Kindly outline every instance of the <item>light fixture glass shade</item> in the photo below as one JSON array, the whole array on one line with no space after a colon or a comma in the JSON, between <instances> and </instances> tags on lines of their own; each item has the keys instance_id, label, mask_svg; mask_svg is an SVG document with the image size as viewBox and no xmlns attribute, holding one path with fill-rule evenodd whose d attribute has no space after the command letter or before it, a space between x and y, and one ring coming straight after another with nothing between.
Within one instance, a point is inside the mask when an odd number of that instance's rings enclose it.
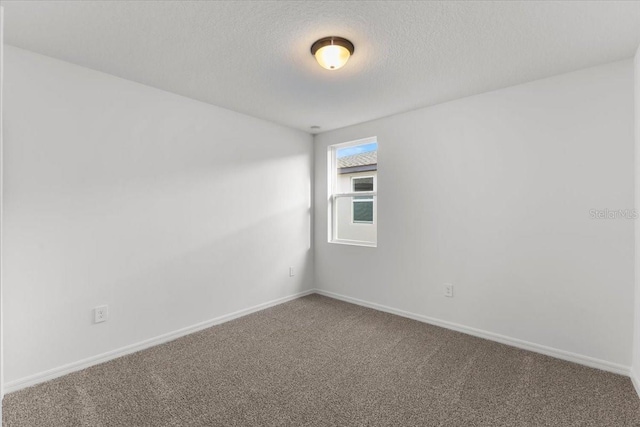
<instances>
[{"instance_id":1,"label":"light fixture glass shade","mask_svg":"<svg viewBox=\"0 0 640 427\"><path fill-rule=\"evenodd\" d=\"M336 45L327 45L317 50L315 57L318 63L324 68L330 70L336 70L344 66L348 60L350 56L349 50L342 46Z\"/></svg>"},{"instance_id":2,"label":"light fixture glass shade","mask_svg":"<svg viewBox=\"0 0 640 427\"><path fill-rule=\"evenodd\" d=\"M322 67L329 70L336 70L344 66L355 49L353 44L348 40L341 37L331 36L317 40L311 47L311 53Z\"/></svg>"}]
</instances>

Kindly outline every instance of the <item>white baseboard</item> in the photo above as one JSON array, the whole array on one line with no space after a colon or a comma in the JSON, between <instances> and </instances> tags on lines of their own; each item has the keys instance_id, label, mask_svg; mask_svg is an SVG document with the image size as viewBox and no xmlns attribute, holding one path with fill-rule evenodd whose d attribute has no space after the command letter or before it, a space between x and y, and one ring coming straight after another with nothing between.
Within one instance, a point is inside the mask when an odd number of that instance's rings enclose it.
<instances>
[{"instance_id":1,"label":"white baseboard","mask_svg":"<svg viewBox=\"0 0 640 427\"><path fill-rule=\"evenodd\" d=\"M6 394L31 386L77 371L102 363L161 344L168 342L192 333L271 307L314 293L316 290L308 290L299 293L267 302L258 305L221 316L146 340L104 353L58 367L23 378L5 383L3 392Z\"/></svg>"},{"instance_id":2,"label":"white baseboard","mask_svg":"<svg viewBox=\"0 0 640 427\"><path fill-rule=\"evenodd\" d=\"M640 397L640 379L637 374L637 373L634 368L631 368L630 371L630 375L629 375L635 390L638 396Z\"/></svg>"},{"instance_id":3,"label":"white baseboard","mask_svg":"<svg viewBox=\"0 0 640 427\"><path fill-rule=\"evenodd\" d=\"M257 305L171 332L140 342L58 367L10 382L4 384L4 394L10 393L31 386L139 351L174 340L183 336L289 301L314 293L362 306L442 327L519 348L621 375L629 376L640 397L640 379L630 367L525 341L518 339L454 323L406 311L319 289L312 289Z\"/></svg>"},{"instance_id":4,"label":"white baseboard","mask_svg":"<svg viewBox=\"0 0 640 427\"><path fill-rule=\"evenodd\" d=\"M315 293L354 304L397 315L470 335L526 350L542 354L575 363L621 375L630 376L637 390L640 390L639 385L631 374L631 369L630 367L550 347L466 326L418 314L413 313L339 294L323 290L316 289Z\"/></svg>"}]
</instances>

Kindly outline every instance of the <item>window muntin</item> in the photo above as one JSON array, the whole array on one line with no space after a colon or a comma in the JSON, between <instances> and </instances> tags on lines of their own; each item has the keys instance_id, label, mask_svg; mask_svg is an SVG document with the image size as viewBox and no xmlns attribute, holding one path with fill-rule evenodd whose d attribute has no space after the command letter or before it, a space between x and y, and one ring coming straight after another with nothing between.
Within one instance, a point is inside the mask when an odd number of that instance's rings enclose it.
<instances>
[{"instance_id":1,"label":"window muntin","mask_svg":"<svg viewBox=\"0 0 640 427\"><path fill-rule=\"evenodd\" d=\"M377 246L377 143L376 138L368 138L348 143L332 145L328 148L329 206L328 216L329 242L365 246Z\"/></svg>"}]
</instances>

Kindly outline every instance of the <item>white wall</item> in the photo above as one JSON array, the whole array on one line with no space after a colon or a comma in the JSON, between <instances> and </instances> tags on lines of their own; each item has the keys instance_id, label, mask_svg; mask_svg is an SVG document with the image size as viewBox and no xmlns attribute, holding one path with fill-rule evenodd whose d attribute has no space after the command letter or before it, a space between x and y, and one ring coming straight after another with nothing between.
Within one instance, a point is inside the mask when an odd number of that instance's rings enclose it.
<instances>
[{"instance_id":1,"label":"white wall","mask_svg":"<svg viewBox=\"0 0 640 427\"><path fill-rule=\"evenodd\" d=\"M239 310L312 288L313 277L310 232L312 137L307 134L9 46L5 52L5 234L4 238L5 332L5 381L12 384L26 377ZM92 324L92 307L109 303L110 319L106 323ZM296 276L289 278L289 266L295 267Z\"/></svg>"},{"instance_id":2,"label":"white wall","mask_svg":"<svg viewBox=\"0 0 640 427\"><path fill-rule=\"evenodd\" d=\"M326 153L327 145L376 136L378 143L378 248L332 245L319 236L315 243L316 287L323 290L517 340L552 349L552 354L579 355L623 373L631 364L631 341L633 320L634 228L633 220L591 220L589 209L634 209L633 62L626 60L438 105L318 135L315 139L315 235L326 236ZM454 298L443 297L443 283L454 283Z\"/></svg>"}]
</instances>

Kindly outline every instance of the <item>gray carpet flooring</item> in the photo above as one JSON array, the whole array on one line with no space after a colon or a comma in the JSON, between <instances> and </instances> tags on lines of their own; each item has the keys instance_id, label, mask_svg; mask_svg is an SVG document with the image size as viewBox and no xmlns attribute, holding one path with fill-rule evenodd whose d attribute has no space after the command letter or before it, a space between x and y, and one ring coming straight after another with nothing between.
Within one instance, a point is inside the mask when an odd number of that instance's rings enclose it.
<instances>
[{"instance_id":1,"label":"gray carpet flooring","mask_svg":"<svg viewBox=\"0 0 640 427\"><path fill-rule=\"evenodd\" d=\"M180 339L7 395L4 400L3 426L384 426L640 426L640 402L628 378L596 370L317 295L311 295L202 331Z\"/></svg>"}]
</instances>

